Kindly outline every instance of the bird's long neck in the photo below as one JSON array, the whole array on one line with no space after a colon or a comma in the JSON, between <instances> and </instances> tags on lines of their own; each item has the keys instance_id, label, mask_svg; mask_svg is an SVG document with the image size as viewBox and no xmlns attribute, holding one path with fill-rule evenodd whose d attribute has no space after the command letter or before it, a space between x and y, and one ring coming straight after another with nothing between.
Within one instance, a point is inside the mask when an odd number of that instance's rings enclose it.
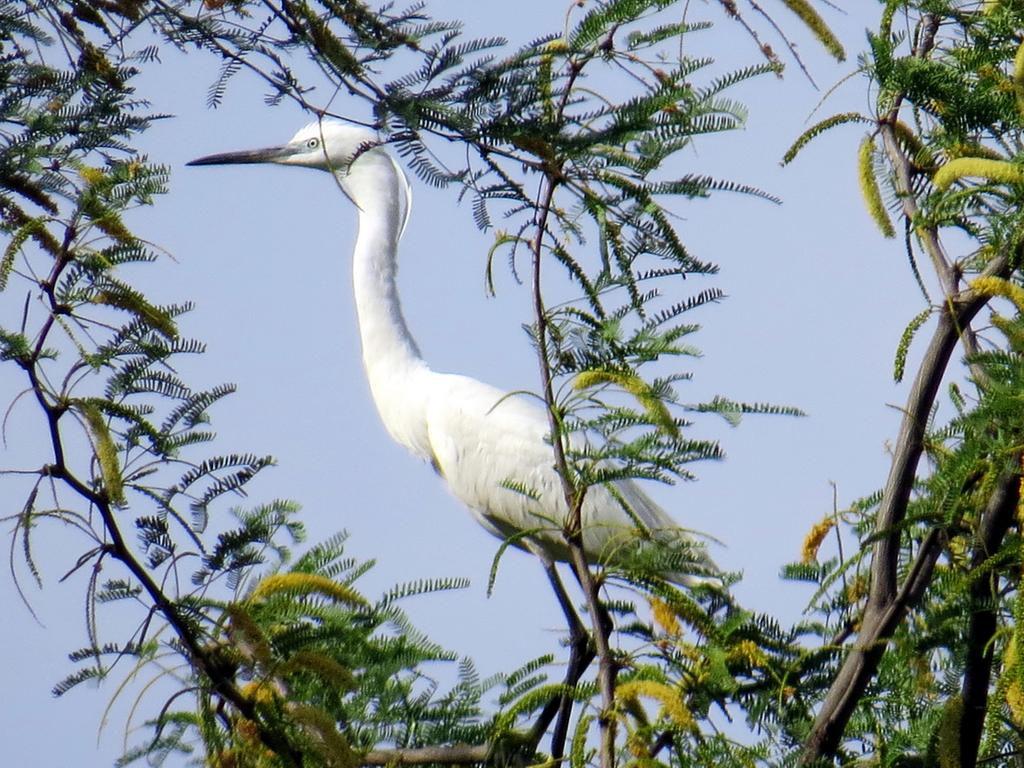
<instances>
[{"instance_id":1,"label":"bird's long neck","mask_svg":"<svg viewBox=\"0 0 1024 768\"><path fill-rule=\"evenodd\" d=\"M420 381L429 371L407 326L400 304L397 285L397 250L409 202L405 179L389 157L381 151L370 151L358 159L344 180L344 187L359 208L359 229L353 257L353 278L356 306L364 361L372 394L384 424L392 437L415 453L429 460L430 451L426 433L425 396Z\"/></svg>"}]
</instances>

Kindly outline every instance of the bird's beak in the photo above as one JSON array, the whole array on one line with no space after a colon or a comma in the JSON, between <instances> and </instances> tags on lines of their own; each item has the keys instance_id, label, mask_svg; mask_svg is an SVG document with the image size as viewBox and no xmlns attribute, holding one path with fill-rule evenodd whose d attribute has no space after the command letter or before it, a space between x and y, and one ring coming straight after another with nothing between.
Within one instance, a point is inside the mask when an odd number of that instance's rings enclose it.
<instances>
[{"instance_id":1,"label":"bird's beak","mask_svg":"<svg viewBox=\"0 0 1024 768\"><path fill-rule=\"evenodd\" d=\"M239 164L258 164L279 162L302 151L302 147L285 145L284 146L272 147L250 150L246 150L214 154L198 158L187 163L188 166Z\"/></svg>"}]
</instances>

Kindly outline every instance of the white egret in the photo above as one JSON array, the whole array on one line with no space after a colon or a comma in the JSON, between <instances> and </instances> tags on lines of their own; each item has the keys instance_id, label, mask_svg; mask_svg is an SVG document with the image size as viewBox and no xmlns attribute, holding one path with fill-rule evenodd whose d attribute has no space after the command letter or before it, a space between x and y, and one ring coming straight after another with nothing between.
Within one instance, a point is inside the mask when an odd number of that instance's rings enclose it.
<instances>
[{"instance_id":1,"label":"white egret","mask_svg":"<svg viewBox=\"0 0 1024 768\"><path fill-rule=\"evenodd\" d=\"M211 155L192 161L190 165L265 163L312 168L331 172L358 210L359 228L353 256L353 281L363 357L373 399L388 433L399 443L432 466L485 529L502 540L516 536L515 544L541 557L552 576L551 560L567 560L568 552L562 532L567 510L550 443L548 420L538 405L466 376L432 371L425 363L403 317L397 289L397 249L410 213L411 191L406 175L371 130L323 119L303 128L284 146ZM588 488L582 510L584 552L592 563L614 558L616 552L638 541L637 520L654 538L678 545L694 559L697 571L715 571L703 550L669 516L631 481L616 481L613 489L600 485ZM665 576L682 584L691 581L684 573Z\"/></svg>"}]
</instances>

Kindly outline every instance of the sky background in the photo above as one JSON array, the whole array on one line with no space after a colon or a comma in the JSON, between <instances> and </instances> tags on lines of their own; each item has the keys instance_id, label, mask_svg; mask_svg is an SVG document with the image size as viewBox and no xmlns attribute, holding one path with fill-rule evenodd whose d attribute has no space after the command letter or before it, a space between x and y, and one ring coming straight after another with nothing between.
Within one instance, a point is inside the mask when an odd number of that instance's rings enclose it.
<instances>
[{"instance_id":1,"label":"sky background","mask_svg":"<svg viewBox=\"0 0 1024 768\"><path fill-rule=\"evenodd\" d=\"M487 574L499 543L478 527L432 472L391 442L378 420L362 371L349 270L356 214L325 174L282 168L186 168L186 161L209 153L282 143L310 119L289 103L268 109L259 84L239 75L219 110L206 108L206 92L218 65L205 55L167 52L136 84L157 112L174 114L141 136L150 159L171 167L171 193L132 216L134 229L175 256L145 270L143 282L160 301L194 300L198 308L182 320L182 331L206 340L210 352L181 370L194 387L233 381L240 391L212 410L220 454L239 449L275 455L280 463L250 486L249 505L283 496L302 502L310 543L343 529L351 533L347 554L379 563L359 584L372 597L397 582L423 577L467 576L473 581L467 590L408 601L405 606L417 625L441 644L473 658L485 676L557 648L563 621L538 563L518 551L505 556L492 598L485 597ZM779 566L797 558L807 528L832 509L832 480L842 506L882 485L888 465L886 442L895 436L904 389L892 382L892 357L905 324L924 307L899 243L881 240L861 204L854 165L859 128L842 128L813 143L790 168L778 164L826 89L854 70L874 5L860 2L848 15L824 11L851 55L844 65L829 61L778 1L764 3L793 34L822 91L813 88L790 61L785 80L763 76L728 92L751 110L745 130L702 139L668 170L674 174L705 172L760 187L784 199L782 206L727 193L677 206L680 236L695 255L721 265L721 275L687 281L678 299L714 285L728 293L727 301L701 309L694 319L705 326L691 341L704 352L679 394L695 403L717 395L800 406L808 418L752 417L733 430L712 417L698 419L694 435L721 438L727 460L695 466L698 482L648 489L683 524L725 542L711 553L724 568L745 574L736 594L751 608L796 620L808 592L778 579ZM456 206L456 190L434 190L414 181L414 208L402 245L401 289L408 323L434 370L462 372L511 390L536 388L536 360L520 325L530 319L529 294L499 264L496 299L484 291L484 264L491 237L475 230L469 205ZM101 716L117 681L52 700L49 688L73 669L65 653L85 644L82 573L60 584L82 542L55 529L42 534L45 589L29 591L41 627L18 601L9 577L0 578L0 604L7 606L7 630L0 633L3 746L0 761L13 766L109 765L121 751L126 704L116 706L98 739ZM515 45L562 27L565 4L546 0L502 2L432 2L436 17L464 19L469 34L503 34ZM687 38L688 52L717 59L707 76L759 60L755 45L711 3L691 5L691 18L711 18L717 27ZM14 415L0 459L3 466L31 466L31 408ZM854 77L829 98L818 116L871 108L864 80ZM0 400L11 401L21 384L7 373L0 376ZM2 481L8 507L20 508L24 496L14 481ZM153 697L139 711L152 715L163 701Z\"/></svg>"}]
</instances>

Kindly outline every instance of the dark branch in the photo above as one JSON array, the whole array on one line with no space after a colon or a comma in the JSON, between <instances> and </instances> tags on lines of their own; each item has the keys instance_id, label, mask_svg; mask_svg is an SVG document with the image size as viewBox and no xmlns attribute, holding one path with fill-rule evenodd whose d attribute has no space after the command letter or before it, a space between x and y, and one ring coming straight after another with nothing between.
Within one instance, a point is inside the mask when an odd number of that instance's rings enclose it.
<instances>
[{"instance_id":1,"label":"dark branch","mask_svg":"<svg viewBox=\"0 0 1024 768\"><path fill-rule=\"evenodd\" d=\"M970 591L971 612L965 645L965 670L962 688L963 713L960 728L960 766L972 766L976 764L987 712L994 652L993 641L997 628L998 613L995 606L999 585L998 575L993 571L975 578ZM1004 472L999 478L981 518L977 541L971 560L971 571L978 574L985 563L999 548L1012 523L1019 499L1020 479L1020 454L1011 457L1015 469Z\"/></svg>"},{"instance_id":2,"label":"dark branch","mask_svg":"<svg viewBox=\"0 0 1024 768\"><path fill-rule=\"evenodd\" d=\"M36 352L32 358L21 362L21 367L25 370L39 406L45 414L54 461L47 469L49 477L65 482L66 486L97 510L109 541L101 550L121 562L138 581L156 609L168 623L187 652L196 670L207 677L214 691L233 706L241 715L255 724L262 742L290 765L302 766L302 756L288 741L284 734L269 727L262 721L252 701L245 697L235 684L233 677L217 662L171 599L132 552L126 541L116 518L114 506L105 489L92 487L81 480L69 468L66 461L60 420L68 411L67 405L55 396L56 402L50 402L46 386L38 370L39 358L53 325L53 318L61 311L55 292L57 282L72 259L70 248L73 234L68 234L63 249L50 274L40 286L49 305L49 315L39 335Z\"/></svg>"},{"instance_id":3,"label":"dark branch","mask_svg":"<svg viewBox=\"0 0 1024 768\"><path fill-rule=\"evenodd\" d=\"M938 325L920 366L906 405L891 468L877 516L876 529L881 536L875 546L871 570L871 589L865 609L861 631L832 684L805 742L800 761L801 765L811 765L838 748L847 724L868 683L874 676L888 640L909 607L910 599L923 591L931 577L934 560L939 554L927 546L932 534L922 544L917 560L921 567L912 569L902 588L898 590L897 581L902 527L924 445L925 432L929 416L958 338L989 298L966 289L950 299L940 312ZM1005 254L993 259L984 272L985 276L1005 276L1009 268L1009 260Z\"/></svg>"}]
</instances>

